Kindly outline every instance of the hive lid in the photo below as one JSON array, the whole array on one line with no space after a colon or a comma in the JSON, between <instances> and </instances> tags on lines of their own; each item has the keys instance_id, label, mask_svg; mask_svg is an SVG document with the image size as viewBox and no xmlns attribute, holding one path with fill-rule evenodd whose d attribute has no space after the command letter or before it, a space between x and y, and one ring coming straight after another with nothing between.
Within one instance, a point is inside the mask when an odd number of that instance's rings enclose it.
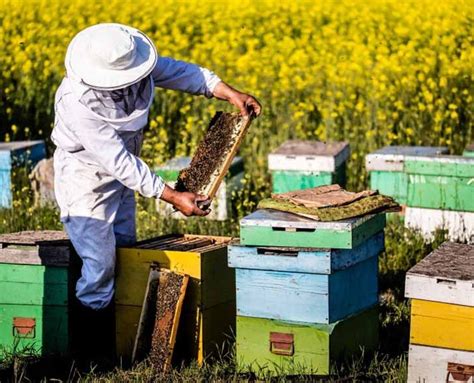
<instances>
[{"instance_id":1,"label":"hive lid","mask_svg":"<svg viewBox=\"0 0 474 383\"><path fill-rule=\"evenodd\" d=\"M54 266L68 266L70 259L70 242L65 232L61 231L47 231L27 231L0 235L0 263L21 264L47 265Z\"/></svg>"},{"instance_id":2,"label":"hive lid","mask_svg":"<svg viewBox=\"0 0 474 383\"><path fill-rule=\"evenodd\" d=\"M191 161L191 157L187 156L182 156L180 157L176 157L168 161L163 165L155 169L155 173L161 177L167 182L174 182L177 180L179 173L182 169L186 168L190 165ZM228 176L231 177L243 171L244 166L242 157L234 157L230 166Z\"/></svg>"},{"instance_id":3,"label":"hive lid","mask_svg":"<svg viewBox=\"0 0 474 383\"><path fill-rule=\"evenodd\" d=\"M0 152L3 151L13 151L21 149L25 149L33 146L35 145L42 144L45 142L42 140L36 140L32 141L24 141L4 142L0 142Z\"/></svg>"},{"instance_id":4,"label":"hive lid","mask_svg":"<svg viewBox=\"0 0 474 383\"><path fill-rule=\"evenodd\" d=\"M474 306L474 245L462 244L450 242L445 242L436 250L431 253L408 271L406 279L406 284L405 293L406 297L470 306Z\"/></svg>"},{"instance_id":5,"label":"hive lid","mask_svg":"<svg viewBox=\"0 0 474 383\"><path fill-rule=\"evenodd\" d=\"M310 171L316 171L335 172L337 167L344 163L348 158L350 153L349 144L346 142L331 142L292 140L288 140L268 156L268 166L270 170Z\"/></svg>"},{"instance_id":6,"label":"hive lid","mask_svg":"<svg viewBox=\"0 0 474 383\"><path fill-rule=\"evenodd\" d=\"M448 153L448 147L411 146L387 146L365 156L366 158L366 169L369 171L404 171L404 163L407 156L433 156Z\"/></svg>"}]
</instances>

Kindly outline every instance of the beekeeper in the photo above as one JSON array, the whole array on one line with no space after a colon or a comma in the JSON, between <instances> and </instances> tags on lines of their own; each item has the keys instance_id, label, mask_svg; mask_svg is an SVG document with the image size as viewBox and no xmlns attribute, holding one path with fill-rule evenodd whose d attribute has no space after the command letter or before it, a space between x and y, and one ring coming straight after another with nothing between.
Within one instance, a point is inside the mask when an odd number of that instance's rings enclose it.
<instances>
[{"instance_id":1,"label":"beekeeper","mask_svg":"<svg viewBox=\"0 0 474 383\"><path fill-rule=\"evenodd\" d=\"M156 87L183 91L188 93L226 100L240 109L243 115L253 112L258 115L262 109L256 99L229 86L210 70L185 62L159 56L152 41L141 31L125 25L109 23L92 26L78 33L69 44L65 58L66 74L56 93L55 104L55 120L52 139L57 148L54 154L55 192L62 220L73 245L83 262L82 273L76 287L76 294L81 304L95 311L100 311L109 306L114 294L115 246L135 242L135 210L134 191L146 197L159 198L173 205L185 215L206 215L197 206L197 202L208 198L194 193L180 193L167 186L160 177L156 176L139 156L143 135Z\"/></svg>"}]
</instances>

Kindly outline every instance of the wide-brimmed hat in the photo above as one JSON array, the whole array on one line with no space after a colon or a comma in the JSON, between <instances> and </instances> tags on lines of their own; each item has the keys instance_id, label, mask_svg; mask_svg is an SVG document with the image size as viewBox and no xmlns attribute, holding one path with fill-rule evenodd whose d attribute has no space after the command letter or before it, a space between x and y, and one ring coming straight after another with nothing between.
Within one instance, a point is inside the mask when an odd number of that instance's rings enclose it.
<instances>
[{"instance_id":1,"label":"wide-brimmed hat","mask_svg":"<svg viewBox=\"0 0 474 383\"><path fill-rule=\"evenodd\" d=\"M123 88L139 81L150 74L156 64L158 57L156 49L152 41L142 32L134 28L125 25L114 23L104 23L95 25L87 28L78 33L72 40L68 47L65 60L65 64L68 75L85 85L92 88L107 90L113 90Z\"/></svg>"}]
</instances>

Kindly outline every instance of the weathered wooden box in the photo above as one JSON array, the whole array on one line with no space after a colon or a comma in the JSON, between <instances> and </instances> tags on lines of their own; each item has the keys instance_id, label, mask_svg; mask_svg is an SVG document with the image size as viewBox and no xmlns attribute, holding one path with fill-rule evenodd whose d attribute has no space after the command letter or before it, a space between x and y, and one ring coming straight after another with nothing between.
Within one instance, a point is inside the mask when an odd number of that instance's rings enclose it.
<instances>
[{"instance_id":1,"label":"weathered wooden box","mask_svg":"<svg viewBox=\"0 0 474 383\"><path fill-rule=\"evenodd\" d=\"M427 157L407 157L405 161L405 170L408 175L408 188L407 205L413 207L459 211L468 212L474 212L474 158L461 156L445 156Z\"/></svg>"},{"instance_id":2,"label":"weathered wooden box","mask_svg":"<svg viewBox=\"0 0 474 383\"><path fill-rule=\"evenodd\" d=\"M224 181L219 188L217 194L212 203L210 208L211 212L206 218L214 220L226 220L232 216L232 197L234 193L242 189L242 183L244 175L244 169L242 157L235 157L232 162L229 172ZM192 157L176 157L169 161L161 167L156 169L155 173L163 178L163 179L169 186L174 187L180 171L189 166ZM174 211L172 205L168 204L161 200L157 200L156 205L157 211L161 214L175 218L183 219L184 216Z\"/></svg>"},{"instance_id":3,"label":"weathered wooden box","mask_svg":"<svg viewBox=\"0 0 474 383\"><path fill-rule=\"evenodd\" d=\"M407 205L408 187L408 176L405 170L405 160L407 156L415 157L418 156L432 156L447 153L448 149L444 147L403 146L387 146L366 156L366 168L370 176L370 185L371 189L378 190L382 194L393 197L396 201L403 205Z\"/></svg>"},{"instance_id":4,"label":"weathered wooden box","mask_svg":"<svg viewBox=\"0 0 474 383\"><path fill-rule=\"evenodd\" d=\"M11 194L13 169L24 167L29 171L40 160L46 157L46 150L44 141L18 141L16 142L0 143L0 208L4 207L8 208L12 206L12 192Z\"/></svg>"},{"instance_id":5,"label":"weathered wooden box","mask_svg":"<svg viewBox=\"0 0 474 383\"><path fill-rule=\"evenodd\" d=\"M237 305L237 315L288 321L328 324L362 311L376 304L378 300L378 255L384 250L384 237L382 231L351 250L248 247L232 244L229 248L229 265L236 268Z\"/></svg>"},{"instance_id":6,"label":"weathered wooden box","mask_svg":"<svg viewBox=\"0 0 474 383\"><path fill-rule=\"evenodd\" d=\"M244 372L251 371L259 375L297 375L304 374L325 375L329 374L331 361L353 356L362 350L369 351L376 349L378 342L378 315L376 307L344 320L329 324L295 323L267 319L237 316L237 343L236 347L238 370Z\"/></svg>"},{"instance_id":7,"label":"weathered wooden box","mask_svg":"<svg viewBox=\"0 0 474 383\"><path fill-rule=\"evenodd\" d=\"M321 222L279 211L260 209L243 218L240 222L240 240L242 245L249 246L263 246L304 247L340 249L352 249L383 229L385 225L385 214L370 215L359 218L330 222Z\"/></svg>"},{"instance_id":8,"label":"weathered wooden box","mask_svg":"<svg viewBox=\"0 0 474 383\"><path fill-rule=\"evenodd\" d=\"M405 226L417 231L424 237L426 241L432 241L436 230L443 230L447 232L447 236L450 241L456 241L474 244L474 212L465 212L445 210L411 207L407 207L405 213Z\"/></svg>"},{"instance_id":9,"label":"weathered wooden box","mask_svg":"<svg viewBox=\"0 0 474 383\"><path fill-rule=\"evenodd\" d=\"M411 323L410 340L412 344L468 351L474 351L474 246L470 245L446 242L407 272L405 296L411 299Z\"/></svg>"},{"instance_id":10,"label":"weathered wooden box","mask_svg":"<svg viewBox=\"0 0 474 383\"><path fill-rule=\"evenodd\" d=\"M474 371L474 352L470 352L455 350L415 345L411 344L409 348L408 369L408 383L427 383L450 382L469 382L472 380L458 379L461 377L457 375L457 379L447 370L450 366L454 367L455 371L462 371L464 366L470 366L472 371Z\"/></svg>"},{"instance_id":11,"label":"weathered wooden box","mask_svg":"<svg viewBox=\"0 0 474 383\"><path fill-rule=\"evenodd\" d=\"M67 354L70 346L70 318L68 306L74 290L69 266L70 262L71 248L64 232L23 232L0 236L0 355L2 350L9 352L27 349L39 355L58 354Z\"/></svg>"},{"instance_id":12,"label":"weathered wooden box","mask_svg":"<svg viewBox=\"0 0 474 383\"><path fill-rule=\"evenodd\" d=\"M311 141L291 140L284 143L274 151L268 155L268 166L272 176L272 187L274 193L281 193L296 190L311 188L324 185L337 184L345 187L346 179L346 162L350 153L349 144L345 142L326 143L318 141Z\"/></svg>"},{"instance_id":13,"label":"weathered wooden box","mask_svg":"<svg viewBox=\"0 0 474 383\"><path fill-rule=\"evenodd\" d=\"M190 279L183 306L177 337L175 352L178 361L198 360L201 364L205 358L217 352L235 329L235 272L227 266L227 244L232 239L224 237L210 237L191 235L169 235L140 242L129 248L118 248L117 256L116 292L115 296L116 310L116 339L117 355L126 361L130 360L136 335L150 267L152 263L157 263L161 267L189 275Z\"/></svg>"}]
</instances>

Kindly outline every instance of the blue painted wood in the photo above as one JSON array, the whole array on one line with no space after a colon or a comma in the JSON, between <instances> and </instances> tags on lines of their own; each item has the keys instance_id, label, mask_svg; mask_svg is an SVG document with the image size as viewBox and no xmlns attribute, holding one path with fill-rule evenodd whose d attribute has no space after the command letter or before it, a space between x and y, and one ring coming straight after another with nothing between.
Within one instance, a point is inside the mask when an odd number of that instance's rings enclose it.
<instances>
[{"instance_id":1,"label":"blue painted wood","mask_svg":"<svg viewBox=\"0 0 474 383\"><path fill-rule=\"evenodd\" d=\"M12 201L11 189L12 183L11 177L12 169L20 167L25 167L30 171L37 162L46 157L46 149L44 141L40 140L38 141L21 141L5 143L0 143L0 207L11 207Z\"/></svg>"},{"instance_id":2,"label":"blue painted wood","mask_svg":"<svg viewBox=\"0 0 474 383\"><path fill-rule=\"evenodd\" d=\"M328 324L365 310L378 302L378 257L374 256L353 266L332 274L317 274L241 269L236 269L237 303L237 311L238 315L282 320L286 321Z\"/></svg>"},{"instance_id":3,"label":"blue painted wood","mask_svg":"<svg viewBox=\"0 0 474 383\"><path fill-rule=\"evenodd\" d=\"M309 273L330 274L349 267L360 262L377 255L383 251L384 247L384 232L379 232L364 242L353 249L315 249L289 248L281 247L277 248L271 247L257 247L245 246L234 243L228 247L228 262L229 266L235 268Z\"/></svg>"}]
</instances>

